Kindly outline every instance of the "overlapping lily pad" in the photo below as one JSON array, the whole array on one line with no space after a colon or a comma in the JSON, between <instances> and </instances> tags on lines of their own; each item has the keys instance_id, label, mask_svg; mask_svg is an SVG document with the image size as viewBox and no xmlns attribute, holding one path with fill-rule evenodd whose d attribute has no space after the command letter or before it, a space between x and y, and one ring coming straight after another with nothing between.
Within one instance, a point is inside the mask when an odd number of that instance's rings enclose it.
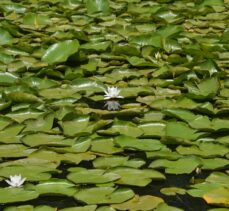
<instances>
[{"instance_id":1,"label":"overlapping lily pad","mask_svg":"<svg viewBox=\"0 0 229 211\"><path fill-rule=\"evenodd\" d=\"M229 0L206 0L190 1L158 0L154 1L126 0L111 1L107 0L51 0L45 1L23 0L19 1L3 0L0 5L1 20L0 25L0 136L0 210L39 211L70 210L101 211L130 210L154 210L158 211L173 210L189 210L192 205L194 210L225 210L228 206L228 167L229 163L228 138L229 123L228 118L229 89L228 18ZM21 188L9 188L4 180L18 173L27 179ZM117 109L111 111L103 95L112 87L116 87L123 98L116 98L111 94L111 100L117 105ZM57 199L54 204L47 196ZM195 200L197 196L204 200ZM176 202L171 202L171 196ZM177 207L169 206L173 203Z\"/></svg>"}]
</instances>

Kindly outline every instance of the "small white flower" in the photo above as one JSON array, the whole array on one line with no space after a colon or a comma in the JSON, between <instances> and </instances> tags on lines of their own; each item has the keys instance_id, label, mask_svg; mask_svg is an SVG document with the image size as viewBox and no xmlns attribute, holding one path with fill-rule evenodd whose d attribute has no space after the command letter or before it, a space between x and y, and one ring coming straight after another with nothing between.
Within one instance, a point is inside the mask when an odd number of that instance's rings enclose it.
<instances>
[{"instance_id":1,"label":"small white flower","mask_svg":"<svg viewBox=\"0 0 229 211\"><path fill-rule=\"evenodd\" d=\"M16 175L12 176L10 174L10 180L4 180L12 187L21 187L24 182L25 182L26 178L24 178L20 175Z\"/></svg>"},{"instance_id":2,"label":"small white flower","mask_svg":"<svg viewBox=\"0 0 229 211\"><path fill-rule=\"evenodd\" d=\"M156 52L158 53L155 53L155 58L158 60L160 60L162 56L161 56L160 52Z\"/></svg>"},{"instance_id":3,"label":"small white flower","mask_svg":"<svg viewBox=\"0 0 229 211\"><path fill-rule=\"evenodd\" d=\"M196 174L201 174L202 171L200 167L197 167L195 170Z\"/></svg>"},{"instance_id":4,"label":"small white flower","mask_svg":"<svg viewBox=\"0 0 229 211\"><path fill-rule=\"evenodd\" d=\"M122 98L124 97L119 95L120 91L117 87L109 87L108 86L107 91L105 91L104 99L106 100L109 99L118 98Z\"/></svg>"},{"instance_id":5,"label":"small white flower","mask_svg":"<svg viewBox=\"0 0 229 211\"><path fill-rule=\"evenodd\" d=\"M105 108L106 106L109 111L112 110L119 110L120 106L121 106L118 102L114 101L107 101L105 104Z\"/></svg>"}]
</instances>

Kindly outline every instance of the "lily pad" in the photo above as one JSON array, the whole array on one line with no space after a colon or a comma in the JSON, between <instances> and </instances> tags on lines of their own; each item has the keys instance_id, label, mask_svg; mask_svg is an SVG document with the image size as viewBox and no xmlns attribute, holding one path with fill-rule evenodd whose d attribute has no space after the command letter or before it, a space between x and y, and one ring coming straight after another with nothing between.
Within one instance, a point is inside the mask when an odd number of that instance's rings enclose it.
<instances>
[{"instance_id":1,"label":"lily pad","mask_svg":"<svg viewBox=\"0 0 229 211\"><path fill-rule=\"evenodd\" d=\"M120 184L130 185L137 186L145 186L151 182L153 180L164 180L165 178L165 176L161 173L157 171L149 169L137 169L125 167L119 167L109 170L109 172L119 175L121 177L119 180L115 181L115 183Z\"/></svg>"},{"instance_id":2,"label":"lily pad","mask_svg":"<svg viewBox=\"0 0 229 211\"><path fill-rule=\"evenodd\" d=\"M26 190L22 188L0 188L0 203L7 203L20 202L27 201L38 198L39 194L35 191L30 190Z\"/></svg>"},{"instance_id":3,"label":"lily pad","mask_svg":"<svg viewBox=\"0 0 229 211\"><path fill-rule=\"evenodd\" d=\"M96 168L101 168L105 169L114 167L123 166L135 168L139 168L145 164L145 161L141 159L129 159L128 157L124 156L108 156L104 157L100 157L96 158L93 162L93 166Z\"/></svg>"},{"instance_id":4,"label":"lily pad","mask_svg":"<svg viewBox=\"0 0 229 211\"><path fill-rule=\"evenodd\" d=\"M74 184L66 180L62 179L50 179L50 180L42 182L41 182L35 186L30 188L35 190L40 195L44 194L47 195L56 195L56 194L69 196L73 196L77 191Z\"/></svg>"},{"instance_id":5,"label":"lily pad","mask_svg":"<svg viewBox=\"0 0 229 211\"><path fill-rule=\"evenodd\" d=\"M128 201L121 204L113 205L111 206L118 209L119 210L129 210L138 211L136 210L148 211L156 208L160 203L164 202L165 201L161 198L154 196L147 195L139 197L137 194L134 198Z\"/></svg>"},{"instance_id":6,"label":"lily pad","mask_svg":"<svg viewBox=\"0 0 229 211\"><path fill-rule=\"evenodd\" d=\"M51 179L51 172L56 172L58 171L53 168L47 167L48 166L30 165L31 166L26 165L24 166L20 165L17 165L13 166L9 166L1 167L0 170L0 176L7 177L8 177L11 175L17 175L21 174L23 178L27 178L27 180L38 181Z\"/></svg>"},{"instance_id":7,"label":"lily pad","mask_svg":"<svg viewBox=\"0 0 229 211\"><path fill-rule=\"evenodd\" d=\"M95 211L97 206L98 205L87 205L89 206L77 207L72 207L61 209L59 210L62 211Z\"/></svg>"},{"instance_id":8,"label":"lily pad","mask_svg":"<svg viewBox=\"0 0 229 211\"><path fill-rule=\"evenodd\" d=\"M123 149L115 146L115 144L113 138L96 138L98 139L94 139L91 144L91 151L96 152L108 154L113 154L118 153L123 151Z\"/></svg>"},{"instance_id":9,"label":"lily pad","mask_svg":"<svg viewBox=\"0 0 229 211\"><path fill-rule=\"evenodd\" d=\"M182 195L186 193L186 190L182 188L174 187L168 187L166 188L167 187L160 189L160 192L165 195L172 196L177 194L181 194Z\"/></svg>"},{"instance_id":10,"label":"lily pad","mask_svg":"<svg viewBox=\"0 0 229 211\"><path fill-rule=\"evenodd\" d=\"M155 169L161 168L165 168L165 172L169 174L188 174L192 172L201 164L200 160L194 157L187 157L185 158L180 158L179 160L175 161L171 161L163 159L159 159L152 162L149 166L149 168L157 168Z\"/></svg>"},{"instance_id":11,"label":"lily pad","mask_svg":"<svg viewBox=\"0 0 229 211\"><path fill-rule=\"evenodd\" d=\"M87 204L101 204L120 203L126 201L134 196L134 192L130 189L126 188L121 188L117 189L112 187L94 187L96 188L91 188L83 189L76 193L74 196L76 199L84 202Z\"/></svg>"},{"instance_id":12,"label":"lily pad","mask_svg":"<svg viewBox=\"0 0 229 211\"><path fill-rule=\"evenodd\" d=\"M204 196L203 197L205 201L209 204L222 205L228 207L229 205L229 188L226 188L222 187L217 189L204 194Z\"/></svg>"},{"instance_id":13,"label":"lily pad","mask_svg":"<svg viewBox=\"0 0 229 211\"><path fill-rule=\"evenodd\" d=\"M60 63L61 62L65 62L68 58L71 55L77 52L78 51L79 43L77 40L65 40L65 41L57 43L56 43L52 45L47 49L45 53L42 57L42 60L50 64Z\"/></svg>"},{"instance_id":14,"label":"lily pad","mask_svg":"<svg viewBox=\"0 0 229 211\"><path fill-rule=\"evenodd\" d=\"M37 133L35 134L31 134L24 136L21 140L23 143L29 146L34 147L34 146L47 145L45 146L52 145L67 146L73 144L74 142L73 140L67 141L63 141L64 137L59 135L52 135L41 133Z\"/></svg>"},{"instance_id":15,"label":"lily pad","mask_svg":"<svg viewBox=\"0 0 229 211\"><path fill-rule=\"evenodd\" d=\"M120 177L118 174L106 172L107 171L99 169L95 169L87 170L89 169L74 167L76 168L71 168L68 170L72 172L66 176L71 181L77 184L93 184L106 183L114 181L120 178Z\"/></svg>"},{"instance_id":16,"label":"lily pad","mask_svg":"<svg viewBox=\"0 0 229 211\"><path fill-rule=\"evenodd\" d=\"M138 150L147 151L156 151L162 148L163 148L164 145L158 140L154 139L139 139L132 137L122 135L124 136L119 136L115 137L114 142L116 144L120 147L126 149Z\"/></svg>"}]
</instances>

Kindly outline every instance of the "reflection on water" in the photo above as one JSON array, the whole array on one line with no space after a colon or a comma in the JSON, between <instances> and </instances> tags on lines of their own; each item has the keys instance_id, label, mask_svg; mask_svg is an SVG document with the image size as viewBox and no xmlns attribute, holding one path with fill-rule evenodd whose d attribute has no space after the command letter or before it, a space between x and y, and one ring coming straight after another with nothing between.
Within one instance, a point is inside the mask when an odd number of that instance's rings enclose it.
<instances>
[{"instance_id":1,"label":"reflection on water","mask_svg":"<svg viewBox=\"0 0 229 211\"><path fill-rule=\"evenodd\" d=\"M119 103L120 102L114 101L108 101L105 103L105 108L106 106L107 110L119 110L121 106Z\"/></svg>"}]
</instances>

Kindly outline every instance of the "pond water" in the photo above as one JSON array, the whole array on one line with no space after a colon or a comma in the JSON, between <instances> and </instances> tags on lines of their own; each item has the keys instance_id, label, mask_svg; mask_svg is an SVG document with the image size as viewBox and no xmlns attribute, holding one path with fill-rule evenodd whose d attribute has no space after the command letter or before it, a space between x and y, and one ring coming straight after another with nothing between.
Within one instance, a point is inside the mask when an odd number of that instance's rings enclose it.
<instances>
[{"instance_id":1,"label":"pond water","mask_svg":"<svg viewBox=\"0 0 229 211\"><path fill-rule=\"evenodd\" d=\"M227 211L229 206L229 74L229 44L228 0L115 0L20 0L0 0L0 176L0 210L5 211L117 211L121 210L142 211Z\"/></svg>"}]
</instances>

